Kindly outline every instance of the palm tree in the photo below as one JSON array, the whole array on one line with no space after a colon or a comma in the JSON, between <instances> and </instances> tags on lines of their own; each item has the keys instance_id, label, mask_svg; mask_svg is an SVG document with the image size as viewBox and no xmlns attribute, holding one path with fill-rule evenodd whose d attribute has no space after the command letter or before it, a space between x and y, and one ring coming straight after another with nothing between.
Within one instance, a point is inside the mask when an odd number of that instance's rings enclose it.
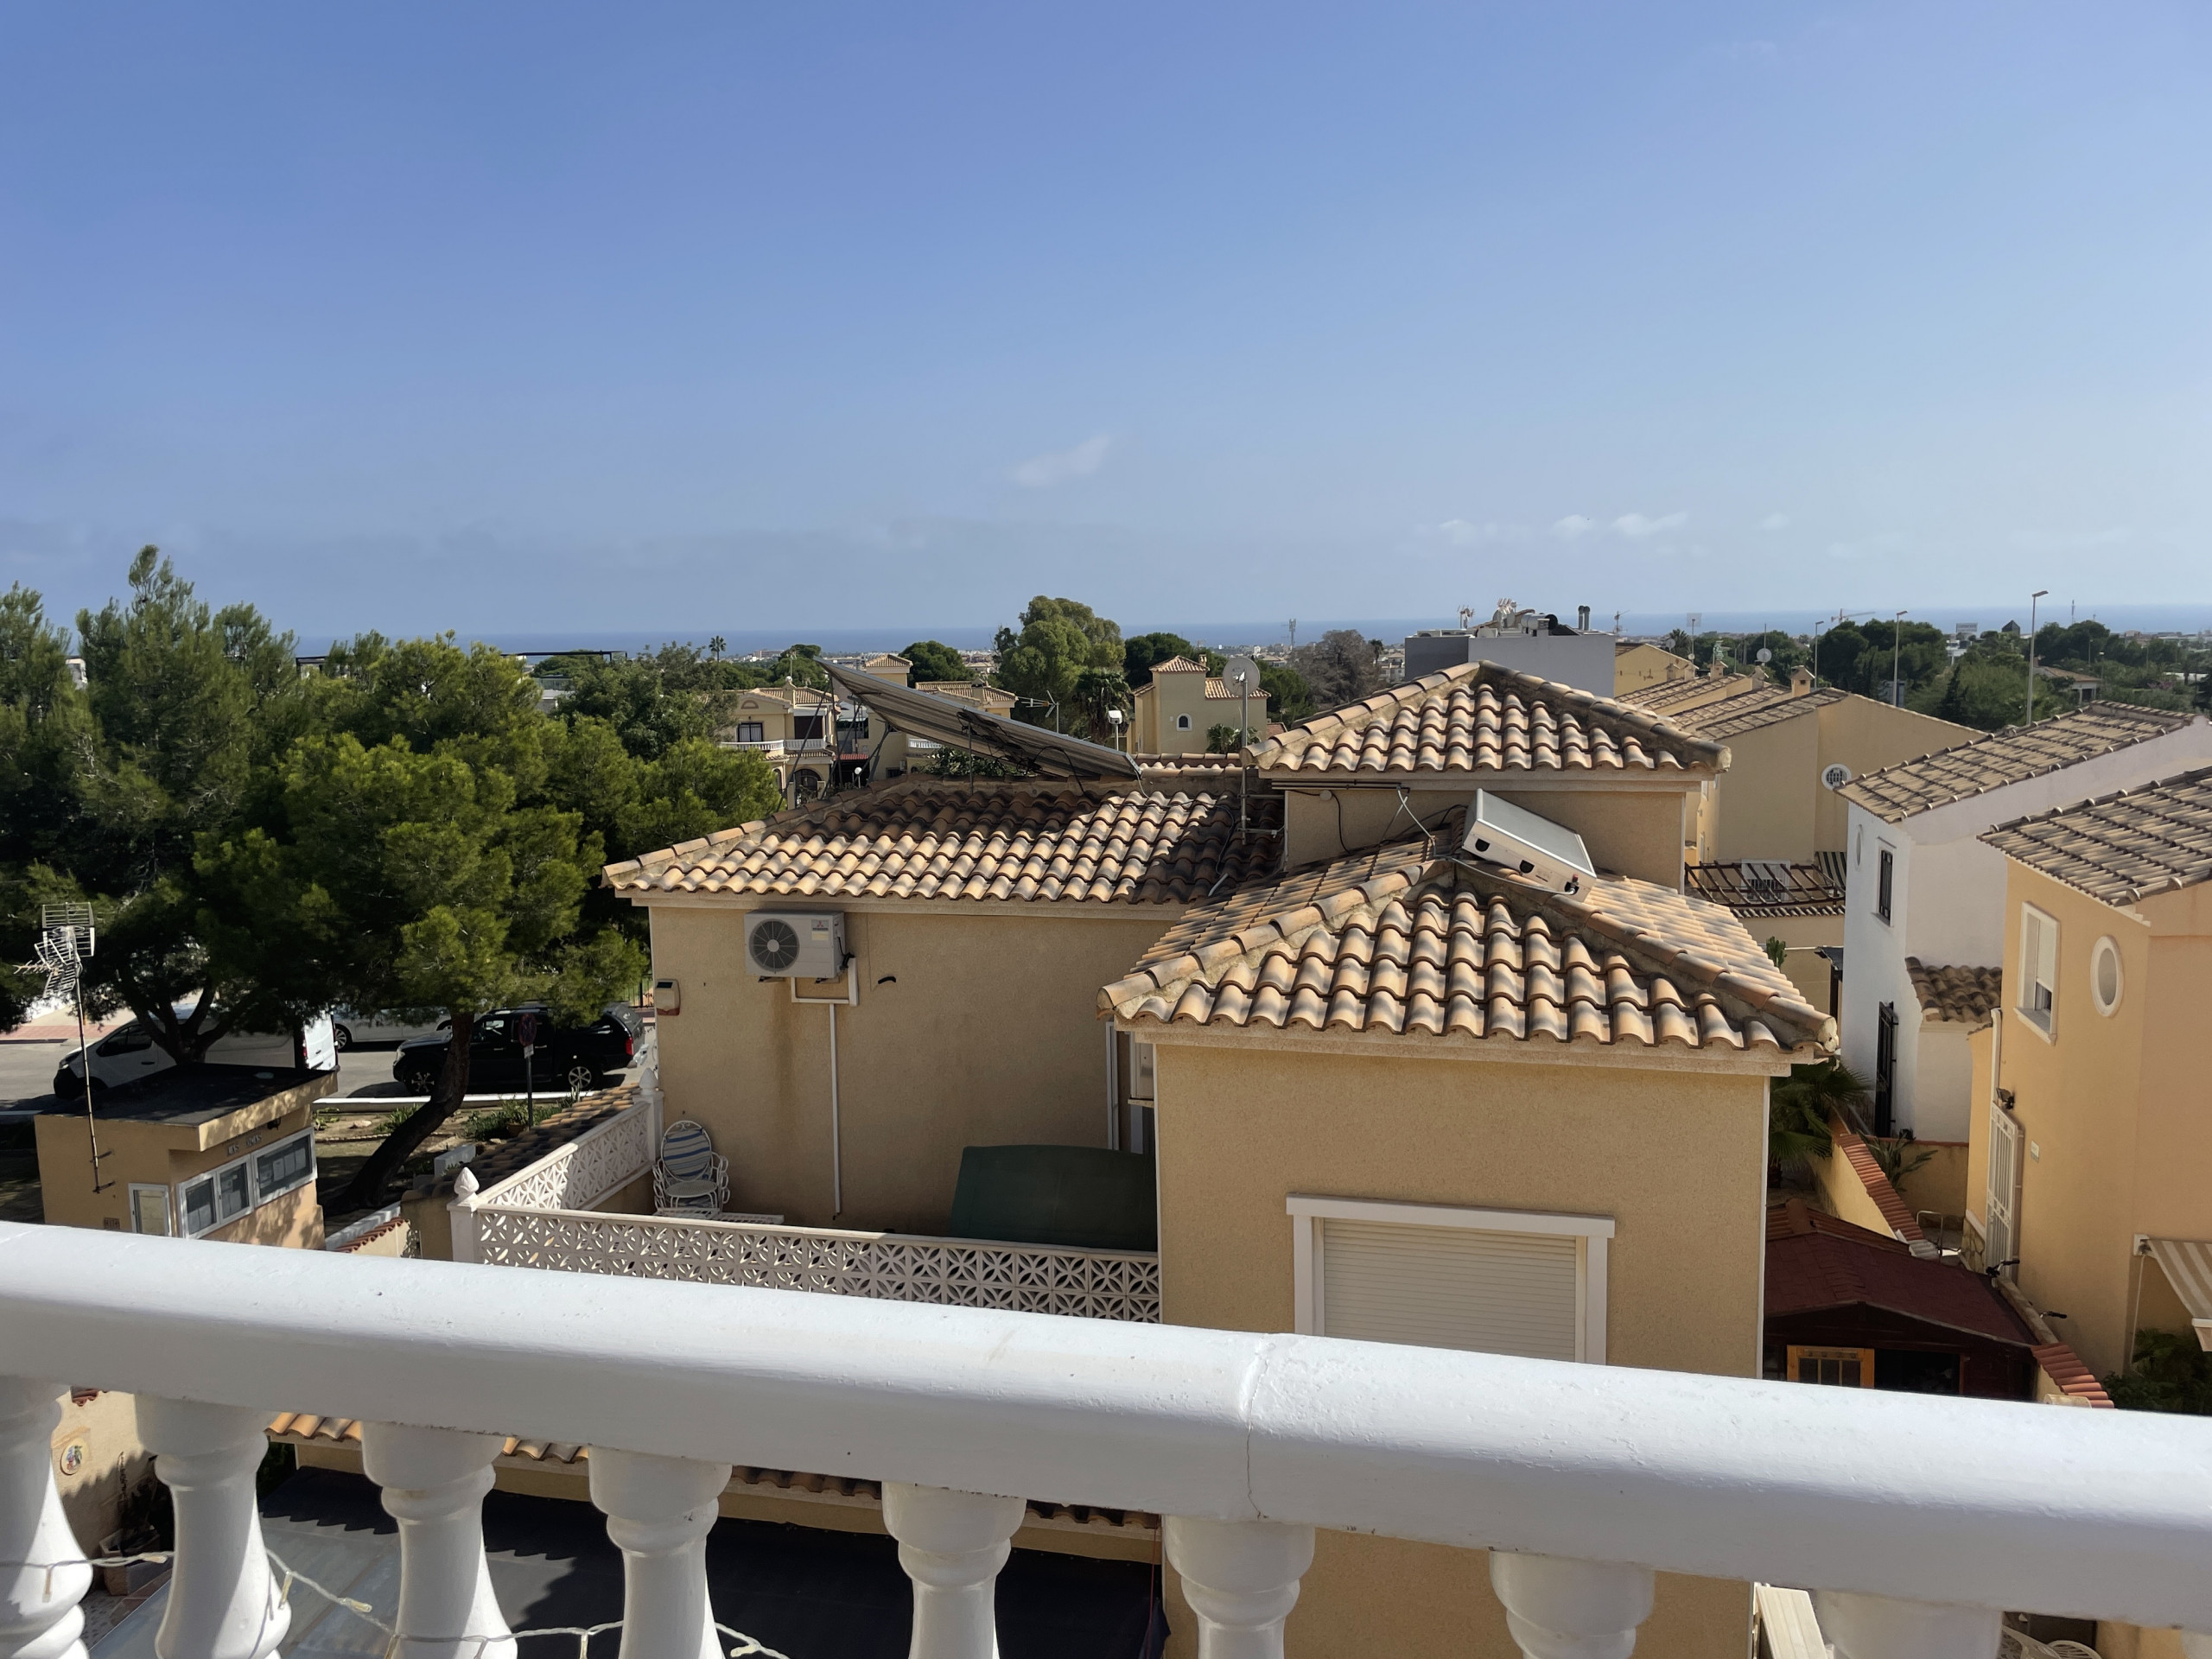
<instances>
[{"instance_id":1,"label":"palm tree","mask_svg":"<svg viewBox=\"0 0 2212 1659\"><path fill-rule=\"evenodd\" d=\"M1071 700L1075 711L1082 717L1092 741L1107 744L1112 742L1111 724L1108 718L1109 710L1128 709L1131 695L1122 668L1093 666L1083 669L1077 675Z\"/></svg>"},{"instance_id":2,"label":"palm tree","mask_svg":"<svg viewBox=\"0 0 2212 1659\"><path fill-rule=\"evenodd\" d=\"M1868 1091L1864 1083L1837 1059L1793 1066L1789 1079L1773 1087L1770 1093L1769 1138L1770 1163L1785 1166L1829 1155L1834 1143L1828 1123L1832 1116L1849 1120L1868 1103Z\"/></svg>"}]
</instances>

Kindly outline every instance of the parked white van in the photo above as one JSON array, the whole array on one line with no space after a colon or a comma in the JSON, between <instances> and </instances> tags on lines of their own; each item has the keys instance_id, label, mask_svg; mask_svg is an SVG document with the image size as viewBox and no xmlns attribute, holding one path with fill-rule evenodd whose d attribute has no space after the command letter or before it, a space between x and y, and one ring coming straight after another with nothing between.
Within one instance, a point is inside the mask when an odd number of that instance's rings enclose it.
<instances>
[{"instance_id":1,"label":"parked white van","mask_svg":"<svg viewBox=\"0 0 2212 1659\"><path fill-rule=\"evenodd\" d=\"M214 1042L206 1058L212 1064L263 1066L276 1070L337 1071L340 1065L332 1019L326 1014L310 1021L299 1033L234 1033ZM90 1046L89 1056L94 1088L115 1088L175 1067L175 1063L140 1020L133 1020ZM82 1095L84 1054L73 1046L54 1077L54 1093L66 1099ZM189 1014L191 1004L178 1007L180 1016Z\"/></svg>"}]
</instances>

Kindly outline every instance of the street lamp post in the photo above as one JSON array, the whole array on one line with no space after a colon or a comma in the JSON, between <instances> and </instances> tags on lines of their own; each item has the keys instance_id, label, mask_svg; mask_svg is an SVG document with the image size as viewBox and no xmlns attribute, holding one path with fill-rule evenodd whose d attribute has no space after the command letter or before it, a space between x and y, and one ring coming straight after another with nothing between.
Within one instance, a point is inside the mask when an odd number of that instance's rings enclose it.
<instances>
[{"instance_id":1,"label":"street lamp post","mask_svg":"<svg viewBox=\"0 0 2212 1659\"><path fill-rule=\"evenodd\" d=\"M1901 609L1893 618L1893 670L1891 685L1892 705L1902 707L1901 666L1901 625L1908 612Z\"/></svg>"},{"instance_id":2,"label":"street lamp post","mask_svg":"<svg viewBox=\"0 0 2212 1659\"><path fill-rule=\"evenodd\" d=\"M2031 618L2028 640L2029 648L2025 719L2024 724L2031 726L2034 723L2033 711L2034 687L2037 671L2036 639L2037 606L2040 598L2047 595L2049 590L2036 590L2031 596Z\"/></svg>"}]
</instances>

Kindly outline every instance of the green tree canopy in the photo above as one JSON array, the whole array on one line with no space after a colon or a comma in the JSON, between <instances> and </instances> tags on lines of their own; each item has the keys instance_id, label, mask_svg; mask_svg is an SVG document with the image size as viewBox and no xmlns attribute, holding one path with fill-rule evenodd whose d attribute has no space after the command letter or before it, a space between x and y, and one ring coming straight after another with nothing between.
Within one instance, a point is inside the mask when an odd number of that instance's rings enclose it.
<instances>
[{"instance_id":1,"label":"green tree canopy","mask_svg":"<svg viewBox=\"0 0 2212 1659\"><path fill-rule=\"evenodd\" d=\"M1123 670L1125 679L1133 690L1151 683L1153 666L1179 656L1201 661L1200 648L1179 634L1160 631L1128 637L1123 645Z\"/></svg>"},{"instance_id":2,"label":"green tree canopy","mask_svg":"<svg viewBox=\"0 0 2212 1659\"><path fill-rule=\"evenodd\" d=\"M2021 723L2027 718L2028 665L2024 656L2007 650L1977 647L1969 650L1941 675L1908 696L1908 706L1936 717L1986 732ZM2036 685L2035 719L2041 721L2069 711L2075 701L2040 677Z\"/></svg>"},{"instance_id":3,"label":"green tree canopy","mask_svg":"<svg viewBox=\"0 0 2212 1659\"><path fill-rule=\"evenodd\" d=\"M1317 712L1313 691L1296 669L1282 664L1262 663L1261 666L1261 686L1268 695L1271 718L1288 727L1310 718Z\"/></svg>"},{"instance_id":4,"label":"green tree canopy","mask_svg":"<svg viewBox=\"0 0 2212 1659\"><path fill-rule=\"evenodd\" d=\"M1122 669L1124 646L1118 626L1077 601L1038 596L1020 613L1020 632L1001 627L996 638L999 658L996 683L1027 701L1016 708L1017 717L1065 732L1084 717L1076 706L1077 684L1084 669Z\"/></svg>"},{"instance_id":5,"label":"green tree canopy","mask_svg":"<svg viewBox=\"0 0 2212 1659\"><path fill-rule=\"evenodd\" d=\"M251 605L213 609L154 547L143 548L127 571L129 597L77 618L88 683L80 690L66 666L66 634L46 620L39 595L17 587L0 607L0 798L9 807L0 828L0 880L10 895L11 963L24 960L42 901L89 899L102 919L99 949L83 977L86 1004L97 1014L129 1007L172 1058L191 1061L231 1029L281 1024L293 1011L285 998L212 952L197 921L201 905L193 855L200 840L233 827L248 804L257 766L300 718L302 701L290 636L277 634ZM11 974L0 1011L13 1024L38 988Z\"/></svg>"},{"instance_id":6,"label":"green tree canopy","mask_svg":"<svg viewBox=\"0 0 2212 1659\"><path fill-rule=\"evenodd\" d=\"M1308 687L1315 710L1324 713L1365 697L1382 689L1382 677L1372 645L1357 630L1341 629L1326 632L1319 640L1299 646L1292 655L1291 666Z\"/></svg>"},{"instance_id":7,"label":"green tree canopy","mask_svg":"<svg viewBox=\"0 0 2212 1659\"><path fill-rule=\"evenodd\" d=\"M638 766L603 722L573 721L560 731L537 713L537 688L512 658L480 645L465 652L448 639L353 645L334 654L344 675L319 692L322 728L297 739L276 767L250 825L204 843L197 865L209 903L198 918L213 955L302 1008L336 1006L446 1013L453 1028L445 1067L428 1103L407 1117L365 1161L343 1200L347 1207L373 1207L395 1170L460 1106L467 1089L470 1036L479 1015L523 998L544 998L562 1016L585 1017L627 989L643 968L643 954L615 928L583 926L585 892L606 857L601 836L555 795L603 790L614 799L613 817L699 810L722 786L712 744L677 745L661 762Z\"/></svg>"},{"instance_id":8,"label":"green tree canopy","mask_svg":"<svg viewBox=\"0 0 2212 1659\"><path fill-rule=\"evenodd\" d=\"M912 643L900 652L911 664L909 684L928 682L969 682L975 677L957 651L932 639Z\"/></svg>"}]
</instances>

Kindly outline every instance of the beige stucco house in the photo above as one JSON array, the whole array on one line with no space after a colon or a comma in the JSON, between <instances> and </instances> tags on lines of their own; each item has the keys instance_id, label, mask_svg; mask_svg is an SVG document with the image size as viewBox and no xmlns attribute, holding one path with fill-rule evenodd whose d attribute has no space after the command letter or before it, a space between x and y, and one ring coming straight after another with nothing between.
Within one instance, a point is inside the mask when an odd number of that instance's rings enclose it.
<instances>
[{"instance_id":1,"label":"beige stucco house","mask_svg":"<svg viewBox=\"0 0 2212 1659\"><path fill-rule=\"evenodd\" d=\"M1991 1263L2016 1259L2018 1285L2038 1305L2065 1310L2069 1338L2100 1376L2127 1368L2138 1329L2190 1332L2212 1349L2212 767L1998 826L1980 838L2006 857L2003 995L1986 1046L1994 1057L1994 1088L1986 1065L1967 1159L1972 1225Z\"/></svg>"},{"instance_id":2,"label":"beige stucco house","mask_svg":"<svg viewBox=\"0 0 2212 1659\"><path fill-rule=\"evenodd\" d=\"M1621 698L1658 683L1690 678L1696 673L1694 665L1687 659L1648 641L1631 641L1616 640L1614 696Z\"/></svg>"},{"instance_id":3,"label":"beige stucco house","mask_svg":"<svg viewBox=\"0 0 2212 1659\"><path fill-rule=\"evenodd\" d=\"M806 1224L943 1234L964 1147L1018 1142L1145 1154L1154 1170L1163 1317L1244 1330L1294 1330L1751 1376L1759 1368L1767 1086L1794 1063L1833 1052L1833 1024L1778 973L1733 913L1683 891L1684 851L1728 749L1618 701L1477 663L1426 677L1252 746L1242 836L1236 766L1150 769L1141 777L971 784L909 778L607 868L608 884L651 912L656 977L676 984L658 1037L666 1112L702 1122L730 1163L730 1209ZM1330 1537L1290 1625L1294 1652L1512 1653L1487 1577L1463 1552ZM1571 897L1459 856L1463 816L1480 788L1580 834L1600 874ZM1747 1586L1669 1580L1637 1645L1646 1656L1742 1651L1751 1602ZM849 957L842 977L764 980L743 954L747 918L762 912L835 916Z\"/></svg>"},{"instance_id":4,"label":"beige stucco house","mask_svg":"<svg viewBox=\"0 0 2212 1659\"><path fill-rule=\"evenodd\" d=\"M1118 1029L1154 1053L1164 1315L1173 1322L1478 1349L1585 1362L1755 1376L1760 1365L1768 1084L1833 1047L1833 1024L1799 998L1727 912L1655 883L1611 876L1570 899L1453 857L1450 838L1421 836L1294 874L1194 913L1099 999ZM1288 1630L1293 1654L1513 1652L1490 1581L1454 1552L1385 1540L1325 1534ZM1749 1622L1748 1586L1663 1577L1638 1653L1681 1656L1741 1651Z\"/></svg>"},{"instance_id":5,"label":"beige stucco house","mask_svg":"<svg viewBox=\"0 0 2212 1659\"><path fill-rule=\"evenodd\" d=\"M1255 737L1268 730L1268 695L1256 684L1249 688L1249 699L1242 698L1237 686L1211 675L1204 664L1179 656L1153 665L1151 681L1134 693L1129 746L1132 753L1162 755L1205 753L1211 730L1218 725L1235 730L1243 718Z\"/></svg>"},{"instance_id":6,"label":"beige stucco house","mask_svg":"<svg viewBox=\"0 0 2212 1659\"><path fill-rule=\"evenodd\" d=\"M1782 941L1787 974L1809 1000L1836 1012L1831 952L1844 944L1848 808L1837 789L1855 777L1971 741L1978 734L1968 728L1831 688L1815 689L1811 673L1800 668L1783 686L1755 673L1676 682L1627 699L1642 708L1659 704L1666 717L1688 732L1728 747L1731 765L1703 798L1691 885L1701 895L1735 910L1758 938Z\"/></svg>"}]
</instances>

